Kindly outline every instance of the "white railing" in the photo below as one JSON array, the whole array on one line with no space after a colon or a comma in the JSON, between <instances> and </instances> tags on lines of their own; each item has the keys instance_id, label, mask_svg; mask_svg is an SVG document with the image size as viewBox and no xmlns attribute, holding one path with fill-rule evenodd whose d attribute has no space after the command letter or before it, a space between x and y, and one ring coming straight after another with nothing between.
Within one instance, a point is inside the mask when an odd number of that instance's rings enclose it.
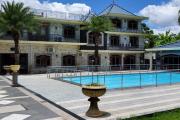
<instances>
[{"instance_id":1,"label":"white railing","mask_svg":"<svg viewBox=\"0 0 180 120\"><path fill-rule=\"evenodd\" d=\"M66 12L52 11L48 10L36 9L31 9L31 10L34 14L35 15L40 16L46 18L53 18L57 19L70 20L75 20L80 21L85 19L87 15L81 14L70 13ZM83 14L83 11L82 12Z\"/></svg>"}]
</instances>

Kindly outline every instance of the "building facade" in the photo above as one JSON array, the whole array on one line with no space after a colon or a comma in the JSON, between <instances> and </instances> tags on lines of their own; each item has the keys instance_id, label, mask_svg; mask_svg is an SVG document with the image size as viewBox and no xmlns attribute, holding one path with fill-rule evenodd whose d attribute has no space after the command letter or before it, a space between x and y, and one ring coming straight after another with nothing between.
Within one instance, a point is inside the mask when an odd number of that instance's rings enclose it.
<instances>
[{"instance_id":1,"label":"building facade","mask_svg":"<svg viewBox=\"0 0 180 120\"><path fill-rule=\"evenodd\" d=\"M149 60L149 61L153 62L149 64L153 65L153 64L159 68L157 69L180 69L180 42L178 39L178 41L164 45L155 47L154 48L146 49L146 53L144 54L151 54L149 58L153 60Z\"/></svg>"},{"instance_id":2,"label":"building facade","mask_svg":"<svg viewBox=\"0 0 180 120\"><path fill-rule=\"evenodd\" d=\"M70 66L89 65L93 65L94 60L94 42L92 37L93 35L92 31L82 30L81 27L85 25L85 21L88 21L92 15L92 12L87 15L82 15L67 13L61 13L49 11L37 10L32 10L41 24L38 31L31 33L25 30L22 32L20 42L20 54L21 73L42 73L46 71L46 66ZM145 17L137 16L115 4L112 4L103 11L98 15L109 17L115 27L112 31L107 31L103 33L99 33L100 39L101 37L99 48L99 65L107 66L110 65L114 66L121 65L122 69L129 69L124 65L135 64L143 64L144 56L144 40L145 40L143 31L141 27L142 20L148 19ZM9 65L14 63L14 44L11 37L9 32L0 36L0 73L4 73L3 66L5 65Z\"/></svg>"}]
</instances>

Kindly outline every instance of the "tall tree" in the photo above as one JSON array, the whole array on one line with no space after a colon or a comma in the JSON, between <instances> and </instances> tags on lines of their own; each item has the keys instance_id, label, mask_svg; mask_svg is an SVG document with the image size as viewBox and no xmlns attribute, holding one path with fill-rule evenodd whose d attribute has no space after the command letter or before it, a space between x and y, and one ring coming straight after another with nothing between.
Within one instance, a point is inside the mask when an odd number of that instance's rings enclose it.
<instances>
[{"instance_id":1,"label":"tall tree","mask_svg":"<svg viewBox=\"0 0 180 120\"><path fill-rule=\"evenodd\" d=\"M145 48L153 48L155 46L155 42L157 38L157 35L154 35L153 29L152 31L145 23L143 23L141 24L144 34L146 34L145 37L146 39L145 44Z\"/></svg>"},{"instance_id":2,"label":"tall tree","mask_svg":"<svg viewBox=\"0 0 180 120\"><path fill-rule=\"evenodd\" d=\"M175 34L171 33L170 29L168 32L167 30L165 34L159 34L155 44L157 46L163 45L177 41L176 36Z\"/></svg>"},{"instance_id":3,"label":"tall tree","mask_svg":"<svg viewBox=\"0 0 180 120\"><path fill-rule=\"evenodd\" d=\"M23 30L27 30L32 31L35 25L34 24L36 23L34 17L33 13L31 12L29 7L25 7L23 3L15 3L14 1L12 2L5 2L1 5L2 9L2 11L0 13L0 32L3 33L7 33L7 32L11 33L12 39L14 40L15 48L15 65L18 65L20 61L19 60L19 39L21 34L20 34ZM14 86L18 86L17 77L17 75L16 75L13 77L17 79L13 79L13 84Z\"/></svg>"},{"instance_id":4,"label":"tall tree","mask_svg":"<svg viewBox=\"0 0 180 120\"><path fill-rule=\"evenodd\" d=\"M95 41L94 45L95 43L95 50L94 54L95 58L95 65L98 65L99 53L99 45L101 36L100 38L99 34L101 33L105 33L103 32L108 31L114 28L113 27L111 20L104 16L94 16L89 20L91 21L87 22L85 29L86 29L94 33L93 40Z\"/></svg>"}]
</instances>

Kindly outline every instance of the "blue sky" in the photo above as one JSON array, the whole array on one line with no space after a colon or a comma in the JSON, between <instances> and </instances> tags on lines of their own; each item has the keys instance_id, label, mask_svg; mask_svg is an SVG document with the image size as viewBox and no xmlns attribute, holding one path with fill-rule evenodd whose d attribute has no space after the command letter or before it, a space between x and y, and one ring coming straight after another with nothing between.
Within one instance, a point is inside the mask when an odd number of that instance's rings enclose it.
<instances>
[{"instance_id":1,"label":"blue sky","mask_svg":"<svg viewBox=\"0 0 180 120\"><path fill-rule=\"evenodd\" d=\"M151 29L153 29L156 34L160 33L164 33L165 31L170 30L174 33L179 33L180 31L180 27L177 23L178 13L178 11L180 7L180 0L115 0L115 3L128 10L129 11L134 13L138 15L142 15L148 17L149 17L149 21L146 22ZM91 7L91 8L95 13L99 13L100 12L105 8L112 3L112 0L49 0L47 1L51 3L56 2L64 4L68 4L81 3L86 4L86 5ZM43 0L41 0L42 3Z\"/></svg>"},{"instance_id":2,"label":"blue sky","mask_svg":"<svg viewBox=\"0 0 180 120\"><path fill-rule=\"evenodd\" d=\"M115 0L115 4L116 3L121 6L130 11L130 12L137 13L142 9L148 5L154 4L157 5L168 2L170 0ZM112 0L49 0L49 2L60 2L65 4L70 3L70 4L75 3L84 3L91 7L95 12L99 12L109 5L110 4L112 3ZM44 0L40 0L42 1Z\"/></svg>"},{"instance_id":3,"label":"blue sky","mask_svg":"<svg viewBox=\"0 0 180 120\"><path fill-rule=\"evenodd\" d=\"M176 33L180 33L180 27L178 24L178 12L180 8L180 0L115 0L115 3L131 12L132 12L138 15L149 17L149 20L147 21L146 22L151 29L153 29L156 34L166 32L167 30L171 30L171 32ZM39 9L55 11L66 12L80 14L87 14L89 11L89 9L92 9L95 13L99 13L109 5L112 3L112 0L13 0L17 2L22 2L26 5L32 8ZM0 4L4 1L14 1L12 0L0 0Z\"/></svg>"}]
</instances>

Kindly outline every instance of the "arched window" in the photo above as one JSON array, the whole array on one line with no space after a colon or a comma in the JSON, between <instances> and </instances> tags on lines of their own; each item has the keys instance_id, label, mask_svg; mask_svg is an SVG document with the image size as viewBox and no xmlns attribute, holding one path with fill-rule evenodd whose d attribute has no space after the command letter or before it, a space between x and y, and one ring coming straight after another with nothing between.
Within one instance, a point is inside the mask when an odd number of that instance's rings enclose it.
<instances>
[{"instance_id":1,"label":"arched window","mask_svg":"<svg viewBox=\"0 0 180 120\"><path fill-rule=\"evenodd\" d=\"M90 32L88 35L88 44L95 44L96 39L98 39L98 42L100 46L102 43L102 34L100 33Z\"/></svg>"},{"instance_id":2,"label":"arched window","mask_svg":"<svg viewBox=\"0 0 180 120\"><path fill-rule=\"evenodd\" d=\"M40 56L36 56L36 67L46 67L51 65L51 57L47 55L38 55Z\"/></svg>"},{"instance_id":3,"label":"arched window","mask_svg":"<svg viewBox=\"0 0 180 120\"><path fill-rule=\"evenodd\" d=\"M63 66L75 66L76 65L75 56L71 55L66 55L64 56L63 57Z\"/></svg>"}]
</instances>

